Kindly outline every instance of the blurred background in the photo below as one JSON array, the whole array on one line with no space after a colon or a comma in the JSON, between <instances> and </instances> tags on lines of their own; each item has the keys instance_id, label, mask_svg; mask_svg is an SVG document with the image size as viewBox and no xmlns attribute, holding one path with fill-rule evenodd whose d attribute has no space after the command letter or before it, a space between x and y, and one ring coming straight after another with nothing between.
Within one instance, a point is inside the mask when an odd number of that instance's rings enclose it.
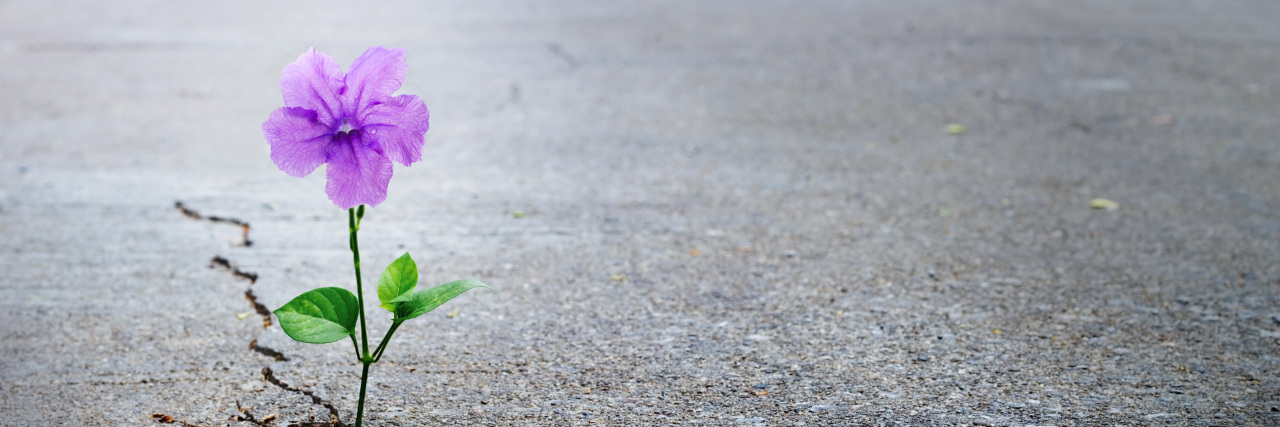
<instances>
[{"instance_id":1,"label":"blurred background","mask_svg":"<svg viewBox=\"0 0 1280 427\"><path fill-rule=\"evenodd\" d=\"M405 329L372 374L371 424L847 424L1270 424L1280 417L1280 186L1280 7L1268 1L1188 1L490 2L81 2L0 0L0 324L0 425L143 425L157 412L194 425L239 425L277 413L279 425L329 421L331 412L299 391L322 397L345 423L353 419L357 369L343 347L295 344L259 314L314 286L351 286L344 213L324 197L324 174L291 179L271 163L260 125L282 102L278 82L282 68L312 46L345 67L370 45L406 47L410 66L401 92L421 96L432 113L423 163L396 169L386 203L371 210L361 235L367 280L406 250L418 260L425 284L477 276L499 291L467 295ZM376 338L388 322L370 307Z\"/></svg>"}]
</instances>

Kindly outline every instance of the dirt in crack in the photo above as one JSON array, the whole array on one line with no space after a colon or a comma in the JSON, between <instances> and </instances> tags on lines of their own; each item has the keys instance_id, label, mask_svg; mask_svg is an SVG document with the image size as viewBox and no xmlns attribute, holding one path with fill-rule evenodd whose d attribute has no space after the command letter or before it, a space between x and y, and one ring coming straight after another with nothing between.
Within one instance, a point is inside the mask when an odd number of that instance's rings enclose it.
<instances>
[{"instance_id":1,"label":"dirt in crack","mask_svg":"<svg viewBox=\"0 0 1280 427\"><path fill-rule=\"evenodd\" d=\"M186 427L222 427L220 426L214 426L194 423L182 420L175 419L173 416L162 413L156 413L151 416L152 419L161 424L177 424Z\"/></svg>"},{"instance_id":2,"label":"dirt in crack","mask_svg":"<svg viewBox=\"0 0 1280 427\"><path fill-rule=\"evenodd\" d=\"M251 285L257 282L258 276L256 273L248 272L242 270L237 267L226 258L219 256L214 256L210 261L210 268L222 268L228 270L232 275L249 281Z\"/></svg>"},{"instance_id":3,"label":"dirt in crack","mask_svg":"<svg viewBox=\"0 0 1280 427\"><path fill-rule=\"evenodd\" d=\"M270 414L260 419L251 412L254 408L252 407L244 407L237 399L236 404L236 408L240 415L236 415L231 418L232 421L239 421L250 422L256 425L264 427L268 426L277 418L277 414Z\"/></svg>"},{"instance_id":4,"label":"dirt in crack","mask_svg":"<svg viewBox=\"0 0 1280 427\"><path fill-rule=\"evenodd\" d=\"M313 404L321 405L329 411L330 419L328 422L315 423L316 422L296 424L300 427L344 427L345 425L340 420L338 409L333 405L325 401L310 391L291 386L273 375L273 371L268 367L263 367L262 372L265 380L276 386L288 391L301 394L309 398Z\"/></svg>"},{"instance_id":5,"label":"dirt in crack","mask_svg":"<svg viewBox=\"0 0 1280 427\"><path fill-rule=\"evenodd\" d=\"M252 243L249 237L251 228L250 224L242 220L228 217L212 216L208 216L202 215L198 212L185 206L183 202L179 201L175 201L175 208L181 213L189 218L196 220L205 220L217 223L224 223L234 225L240 227L242 231L242 239L240 246L250 247Z\"/></svg>"},{"instance_id":6,"label":"dirt in crack","mask_svg":"<svg viewBox=\"0 0 1280 427\"><path fill-rule=\"evenodd\" d=\"M277 361L289 361L288 357L281 353L273 349L259 345L256 339L249 342L249 349L258 353L272 358Z\"/></svg>"},{"instance_id":7,"label":"dirt in crack","mask_svg":"<svg viewBox=\"0 0 1280 427\"><path fill-rule=\"evenodd\" d=\"M263 320L263 326L265 330L270 327L272 323L271 311L264 305L258 301L256 296L250 288L244 292L245 297L251 304L255 312L261 316Z\"/></svg>"}]
</instances>

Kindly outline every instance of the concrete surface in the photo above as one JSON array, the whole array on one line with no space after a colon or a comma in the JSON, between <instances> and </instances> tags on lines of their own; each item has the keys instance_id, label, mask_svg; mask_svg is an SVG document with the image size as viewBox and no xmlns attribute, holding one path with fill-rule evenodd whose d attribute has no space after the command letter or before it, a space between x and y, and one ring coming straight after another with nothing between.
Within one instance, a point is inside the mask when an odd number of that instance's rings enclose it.
<instances>
[{"instance_id":1,"label":"concrete surface","mask_svg":"<svg viewBox=\"0 0 1280 427\"><path fill-rule=\"evenodd\" d=\"M404 250L418 259L424 284L477 276L498 290L468 294L401 329L371 380L369 425L1277 425L1280 421L1280 9L1271 1L1149 1L551 2L403 2L369 6L320 2L55 2L7 0L0 10L0 425L140 426L162 412L180 425L285 425L329 421L331 403L343 423L353 420L359 371L345 343L317 346L293 342L257 315L246 290L268 311L313 286L352 286L343 213L323 197L323 174L291 179L270 164L259 125L281 103L277 82L281 68L313 45L345 65L371 44L407 47L410 65L404 92L422 96L434 114L424 162L395 172L388 201L368 214L361 241L369 279ZM371 327L378 337L389 322L371 305ZM209 215L250 223L248 247L240 226L208 219ZM1118 201L1118 211L1089 209L1098 197ZM964 135L947 135L947 124L967 126ZM180 213L176 200L202 219Z\"/></svg>"}]
</instances>

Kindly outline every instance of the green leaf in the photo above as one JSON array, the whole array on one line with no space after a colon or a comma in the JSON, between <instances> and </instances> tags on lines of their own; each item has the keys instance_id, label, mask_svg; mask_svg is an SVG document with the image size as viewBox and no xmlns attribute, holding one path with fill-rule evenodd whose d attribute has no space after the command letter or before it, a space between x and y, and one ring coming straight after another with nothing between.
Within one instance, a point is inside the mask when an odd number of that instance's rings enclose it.
<instances>
[{"instance_id":1,"label":"green leaf","mask_svg":"<svg viewBox=\"0 0 1280 427\"><path fill-rule=\"evenodd\" d=\"M395 321L401 321L411 319L431 311L452 299L471 289L479 287L490 288L486 284L474 279L464 279L436 286L431 288L414 292L408 300L399 303L395 308Z\"/></svg>"},{"instance_id":2,"label":"green leaf","mask_svg":"<svg viewBox=\"0 0 1280 427\"><path fill-rule=\"evenodd\" d=\"M281 328L294 340L306 343L323 344L340 340L354 333L354 328L358 319L359 305L356 296L345 289L337 287L326 287L312 290L300 295L274 312L279 320Z\"/></svg>"},{"instance_id":3,"label":"green leaf","mask_svg":"<svg viewBox=\"0 0 1280 427\"><path fill-rule=\"evenodd\" d=\"M381 307L394 312L395 304L409 299L418 279L418 273L416 264L407 252L385 268L378 281L378 296L382 303Z\"/></svg>"}]
</instances>

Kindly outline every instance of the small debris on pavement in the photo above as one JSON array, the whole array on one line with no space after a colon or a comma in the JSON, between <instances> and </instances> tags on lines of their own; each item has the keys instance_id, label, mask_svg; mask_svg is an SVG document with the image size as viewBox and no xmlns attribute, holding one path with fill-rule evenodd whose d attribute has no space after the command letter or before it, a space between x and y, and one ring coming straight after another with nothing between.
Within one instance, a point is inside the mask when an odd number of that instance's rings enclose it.
<instances>
[{"instance_id":1,"label":"small debris on pavement","mask_svg":"<svg viewBox=\"0 0 1280 427\"><path fill-rule=\"evenodd\" d=\"M1090 207L1094 209L1109 210L1115 210L1120 207L1119 203L1108 199L1102 198L1095 198L1090 201Z\"/></svg>"},{"instance_id":2,"label":"small debris on pavement","mask_svg":"<svg viewBox=\"0 0 1280 427\"><path fill-rule=\"evenodd\" d=\"M967 131L967 127L959 124L948 124L945 129L949 135L964 135Z\"/></svg>"}]
</instances>

